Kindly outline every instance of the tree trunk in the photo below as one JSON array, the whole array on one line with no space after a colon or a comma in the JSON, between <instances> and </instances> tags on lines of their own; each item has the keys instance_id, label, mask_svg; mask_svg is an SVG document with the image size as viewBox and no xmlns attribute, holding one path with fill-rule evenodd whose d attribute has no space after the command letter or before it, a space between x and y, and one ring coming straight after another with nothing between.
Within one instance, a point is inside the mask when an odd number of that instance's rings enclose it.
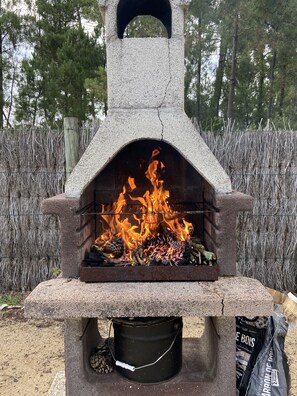
<instances>
[{"instance_id":1,"label":"tree trunk","mask_svg":"<svg viewBox=\"0 0 297 396\"><path fill-rule=\"evenodd\" d=\"M265 62L263 50L265 49L262 49L260 53L259 60L259 70L260 70L258 82L258 94L257 101L256 120L256 124L260 124L264 117L263 107L264 99L264 90L265 70Z\"/></svg>"},{"instance_id":2,"label":"tree trunk","mask_svg":"<svg viewBox=\"0 0 297 396\"><path fill-rule=\"evenodd\" d=\"M13 105L13 101L14 95L13 96L15 81L16 83L16 67L14 64L13 71L12 79L11 83L10 92L9 105L7 115L7 125L10 125L10 118L12 110Z\"/></svg>"},{"instance_id":3,"label":"tree trunk","mask_svg":"<svg viewBox=\"0 0 297 396\"><path fill-rule=\"evenodd\" d=\"M202 55L202 16L200 11L198 26L198 52L197 75L196 96L196 117L198 121L199 125L201 121L201 81Z\"/></svg>"},{"instance_id":4,"label":"tree trunk","mask_svg":"<svg viewBox=\"0 0 297 396\"><path fill-rule=\"evenodd\" d=\"M219 115L220 101L222 89L224 72L226 60L227 47L226 42L224 36L221 37L220 45L220 49L218 66L216 70L216 76L214 86L214 93L213 95L211 109L212 113L212 117L217 118Z\"/></svg>"},{"instance_id":5,"label":"tree trunk","mask_svg":"<svg viewBox=\"0 0 297 396\"><path fill-rule=\"evenodd\" d=\"M276 62L277 58L277 54L276 50L273 50L273 53L271 63L270 78L269 97L268 108L268 112L267 116L268 120L270 120L272 116L273 110L273 102L274 88L275 76Z\"/></svg>"},{"instance_id":6,"label":"tree trunk","mask_svg":"<svg viewBox=\"0 0 297 396\"><path fill-rule=\"evenodd\" d=\"M234 101L235 97L236 77L237 60L238 38L238 31L239 27L238 20L238 13L235 18L234 27L233 41L232 52L231 73L229 87L228 103L227 114L227 118L231 120L235 119L234 118Z\"/></svg>"},{"instance_id":7,"label":"tree trunk","mask_svg":"<svg viewBox=\"0 0 297 396\"><path fill-rule=\"evenodd\" d=\"M279 116L281 117L283 116L284 104L285 95L286 91L287 77L287 63L284 63L282 68L281 79L280 93L279 104Z\"/></svg>"}]
</instances>

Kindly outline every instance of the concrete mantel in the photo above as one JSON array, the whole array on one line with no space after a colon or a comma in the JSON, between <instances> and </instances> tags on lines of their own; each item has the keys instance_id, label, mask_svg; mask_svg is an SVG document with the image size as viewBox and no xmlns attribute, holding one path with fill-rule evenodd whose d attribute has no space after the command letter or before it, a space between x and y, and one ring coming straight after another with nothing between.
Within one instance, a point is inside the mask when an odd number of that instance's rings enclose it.
<instances>
[{"instance_id":1,"label":"concrete mantel","mask_svg":"<svg viewBox=\"0 0 297 396\"><path fill-rule=\"evenodd\" d=\"M70 279L60 278L43 282L37 286L25 301L25 314L27 318L77 319L82 318L125 317L174 316L213 316L217 317L244 316L270 316L273 311L273 305L272 298L261 283L254 279L242 277L223 277L215 282L148 282L98 283L84 283L77 279Z\"/></svg>"}]
</instances>

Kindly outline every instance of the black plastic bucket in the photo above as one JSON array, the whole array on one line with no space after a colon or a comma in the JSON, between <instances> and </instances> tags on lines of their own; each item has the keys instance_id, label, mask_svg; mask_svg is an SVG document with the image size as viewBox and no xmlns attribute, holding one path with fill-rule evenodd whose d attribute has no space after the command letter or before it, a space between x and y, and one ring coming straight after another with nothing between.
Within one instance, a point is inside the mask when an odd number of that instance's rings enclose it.
<instances>
[{"instance_id":1,"label":"black plastic bucket","mask_svg":"<svg viewBox=\"0 0 297 396\"><path fill-rule=\"evenodd\" d=\"M168 380L178 373L182 364L182 317L163 317L153 318L149 318L121 318L113 319L114 335L114 352L117 363L120 362L120 366L116 366L118 372L124 377L132 381L140 383L159 383ZM131 371L131 367L136 369Z\"/></svg>"}]
</instances>

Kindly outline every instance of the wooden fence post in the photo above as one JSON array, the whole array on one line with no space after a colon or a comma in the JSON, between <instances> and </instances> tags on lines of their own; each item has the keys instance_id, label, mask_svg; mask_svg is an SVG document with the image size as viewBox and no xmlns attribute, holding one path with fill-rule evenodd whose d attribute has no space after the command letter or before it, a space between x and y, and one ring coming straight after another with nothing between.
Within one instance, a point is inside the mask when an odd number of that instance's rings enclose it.
<instances>
[{"instance_id":1,"label":"wooden fence post","mask_svg":"<svg viewBox=\"0 0 297 396\"><path fill-rule=\"evenodd\" d=\"M66 178L68 178L73 169L77 163L79 159L79 125L78 118L74 117L65 117L63 125L64 133L65 150L66 170Z\"/></svg>"}]
</instances>

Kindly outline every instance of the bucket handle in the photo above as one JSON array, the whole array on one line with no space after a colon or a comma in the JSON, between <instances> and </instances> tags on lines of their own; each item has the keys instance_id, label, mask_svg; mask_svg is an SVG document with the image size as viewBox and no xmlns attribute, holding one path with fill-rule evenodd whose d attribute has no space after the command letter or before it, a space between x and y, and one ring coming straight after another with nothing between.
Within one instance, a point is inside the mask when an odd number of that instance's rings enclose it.
<instances>
[{"instance_id":1,"label":"bucket handle","mask_svg":"<svg viewBox=\"0 0 297 396\"><path fill-rule=\"evenodd\" d=\"M111 354L115 362L115 365L133 372L137 370L138 370L152 366L159 362L172 348L180 331L180 327L178 328L173 340L171 344L167 350L153 362L148 364L137 367L131 365L117 360L116 359L114 355L113 351L110 345L110 335L112 322L111 320L109 331L108 346Z\"/></svg>"}]
</instances>

